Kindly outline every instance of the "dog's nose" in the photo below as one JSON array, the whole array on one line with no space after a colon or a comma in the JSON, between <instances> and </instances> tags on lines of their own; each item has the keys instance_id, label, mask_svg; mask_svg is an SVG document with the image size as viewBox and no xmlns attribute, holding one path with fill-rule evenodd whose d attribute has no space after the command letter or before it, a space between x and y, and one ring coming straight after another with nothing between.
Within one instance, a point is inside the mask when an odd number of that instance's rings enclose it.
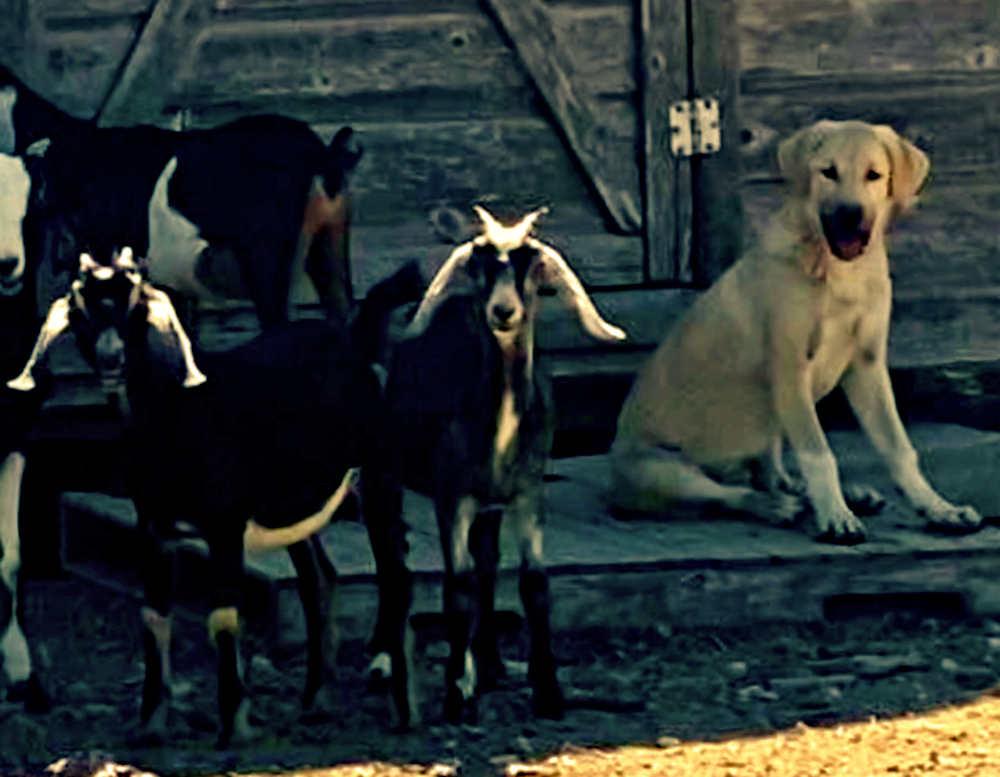
<instances>
[{"instance_id":1,"label":"dog's nose","mask_svg":"<svg viewBox=\"0 0 1000 777\"><path fill-rule=\"evenodd\" d=\"M863 213L862 208L858 205L838 205L834 211L833 216L833 224L837 233L842 234L854 234L860 231L860 227L863 219Z\"/></svg>"},{"instance_id":2,"label":"dog's nose","mask_svg":"<svg viewBox=\"0 0 1000 777\"><path fill-rule=\"evenodd\" d=\"M0 258L0 276L8 277L14 272L19 262L18 256L9 256Z\"/></svg>"}]
</instances>

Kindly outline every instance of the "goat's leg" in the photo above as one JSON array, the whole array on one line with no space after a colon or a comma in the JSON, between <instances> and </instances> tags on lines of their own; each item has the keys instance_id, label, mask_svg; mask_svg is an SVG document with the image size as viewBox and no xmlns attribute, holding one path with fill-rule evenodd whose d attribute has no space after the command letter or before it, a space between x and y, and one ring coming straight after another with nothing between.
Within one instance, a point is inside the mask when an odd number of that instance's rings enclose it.
<instances>
[{"instance_id":1,"label":"goat's leg","mask_svg":"<svg viewBox=\"0 0 1000 777\"><path fill-rule=\"evenodd\" d=\"M241 532L225 530L241 525L233 516L225 515L206 537L209 544L212 575L213 609L207 620L209 639L219 650L219 707L221 726L217 747L221 749L229 746L230 742L245 743L254 739L257 733L249 724L250 700L245 691L243 664L239 649L241 629L237 603L240 597L240 586L243 573L243 549Z\"/></svg>"},{"instance_id":2,"label":"goat's leg","mask_svg":"<svg viewBox=\"0 0 1000 777\"><path fill-rule=\"evenodd\" d=\"M173 575L172 556L166 552L154 526L142 517L142 507L138 505L140 518L139 535L139 556L144 578L147 604L141 608L142 636L145 664L145 674L140 711L140 739L161 743L166 738L172 686L170 662L171 618L169 614Z\"/></svg>"},{"instance_id":3,"label":"goat's leg","mask_svg":"<svg viewBox=\"0 0 1000 777\"><path fill-rule=\"evenodd\" d=\"M473 651L478 664L479 686L484 690L496 686L498 680L505 675L505 669L500 657L495 616L495 588L498 564L500 559L499 534L503 514L501 510L492 510L479 515L473 525L470 536L470 547L475 563L478 586L478 625L473 640Z\"/></svg>"},{"instance_id":4,"label":"goat's leg","mask_svg":"<svg viewBox=\"0 0 1000 777\"><path fill-rule=\"evenodd\" d=\"M243 683L242 661L239 651L240 626L238 609L234 607L219 607L212 611L207 620L209 637L219 650L219 703L221 728L217 743L218 749L224 749L232 743L244 743L254 738L254 732L249 723L249 699L246 695Z\"/></svg>"},{"instance_id":5,"label":"goat's leg","mask_svg":"<svg viewBox=\"0 0 1000 777\"><path fill-rule=\"evenodd\" d=\"M42 714L51 710L51 701L33 670L29 648L20 625L21 609L19 605L20 579L18 575L20 564L19 513L21 483L25 466L24 456L16 451L8 454L0 466L0 638L0 655L3 659L3 667L9 681L8 700L12 702L23 702L28 712Z\"/></svg>"},{"instance_id":6,"label":"goat's leg","mask_svg":"<svg viewBox=\"0 0 1000 777\"><path fill-rule=\"evenodd\" d=\"M191 388L206 382L207 378L196 365L194 358L192 345L182 325L170 298L166 293L147 284L145 289L147 298L149 324L168 337L172 335L176 342L185 368L185 376L182 383L184 388Z\"/></svg>"},{"instance_id":7,"label":"goat's leg","mask_svg":"<svg viewBox=\"0 0 1000 777\"><path fill-rule=\"evenodd\" d=\"M442 500L436 506L439 529L445 561L444 596L444 609L451 652L446 667L446 692L444 715L446 722L456 723L461 721L463 710L468 702L471 715L475 718L476 669L471 647L471 639L476 626L477 586L475 563L470 551L469 536L478 508L476 498L466 495L453 504Z\"/></svg>"},{"instance_id":8,"label":"goat's leg","mask_svg":"<svg viewBox=\"0 0 1000 777\"><path fill-rule=\"evenodd\" d=\"M402 517L402 490L392 477L365 468L362 473L362 495L363 513L375 559L379 591L379 609L374 633L368 649L375 655L368 669L374 679L379 676L391 678L391 691L399 729L405 729L419 724L420 718L413 658L413 635L409 623L409 610L412 600L412 574L405 564L408 548L406 536L408 527Z\"/></svg>"},{"instance_id":9,"label":"goat's leg","mask_svg":"<svg viewBox=\"0 0 1000 777\"><path fill-rule=\"evenodd\" d=\"M540 493L521 494L512 505L510 511L514 520L521 555L520 594L531 633L531 651L529 661L529 680L533 689L534 712L537 717L561 718L564 712L564 699L557 679L555 662L551 647L550 612L548 581L543 559L543 515Z\"/></svg>"},{"instance_id":10,"label":"goat's leg","mask_svg":"<svg viewBox=\"0 0 1000 777\"><path fill-rule=\"evenodd\" d=\"M28 361L19 376L7 382L9 388L20 391L29 391L35 388L36 384L32 372L34 367L54 341L69 328L70 295L68 295L55 301L50 307Z\"/></svg>"},{"instance_id":11,"label":"goat's leg","mask_svg":"<svg viewBox=\"0 0 1000 777\"><path fill-rule=\"evenodd\" d=\"M298 584L305 615L308 644L307 675L302 704L304 710L311 710L318 695L336 676L336 627L333 607L335 572L318 541L313 543L312 539L289 546L288 551L298 572ZM324 698L318 706L324 712L328 712L330 707L329 700Z\"/></svg>"}]
</instances>

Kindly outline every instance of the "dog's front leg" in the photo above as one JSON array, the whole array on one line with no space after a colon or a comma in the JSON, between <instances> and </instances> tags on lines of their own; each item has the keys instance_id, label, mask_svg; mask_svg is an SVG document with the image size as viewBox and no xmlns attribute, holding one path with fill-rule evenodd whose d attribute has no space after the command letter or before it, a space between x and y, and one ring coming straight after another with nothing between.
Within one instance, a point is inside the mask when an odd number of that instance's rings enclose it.
<instances>
[{"instance_id":1,"label":"dog's front leg","mask_svg":"<svg viewBox=\"0 0 1000 777\"><path fill-rule=\"evenodd\" d=\"M790 337L776 343L772 351L771 376L774 406L781 426L795 454L806 485L806 493L814 511L819 540L849 544L864 541L866 532L864 525L848 506L842 491L836 462L818 418L812 396L810 366L805 347L799 349Z\"/></svg>"},{"instance_id":2,"label":"dog's front leg","mask_svg":"<svg viewBox=\"0 0 1000 777\"><path fill-rule=\"evenodd\" d=\"M875 359L865 363L855 364L844 376L841 385L860 424L883 459L895 484L918 512L926 516L933 527L947 531L958 532L972 531L980 527L983 517L970 506L956 507L936 493L920 472L917 455L899 416L887 368L883 359Z\"/></svg>"}]
</instances>

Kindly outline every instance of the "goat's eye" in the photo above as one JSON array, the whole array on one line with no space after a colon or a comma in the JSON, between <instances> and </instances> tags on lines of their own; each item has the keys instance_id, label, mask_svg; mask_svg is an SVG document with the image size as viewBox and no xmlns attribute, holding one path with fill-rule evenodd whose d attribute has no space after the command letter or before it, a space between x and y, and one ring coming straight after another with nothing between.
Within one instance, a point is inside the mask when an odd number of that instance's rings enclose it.
<instances>
[{"instance_id":1,"label":"goat's eye","mask_svg":"<svg viewBox=\"0 0 1000 777\"><path fill-rule=\"evenodd\" d=\"M837 168L832 165L828 167L821 170L821 173L827 178L834 181L838 180Z\"/></svg>"},{"instance_id":2,"label":"goat's eye","mask_svg":"<svg viewBox=\"0 0 1000 777\"><path fill-rule=\"evenodd\" d=\"M877 171L873 170L869 170L866 175L867 180L872 181L878 180L882 178L882 174Z\"/></svg>"}]
</instances>

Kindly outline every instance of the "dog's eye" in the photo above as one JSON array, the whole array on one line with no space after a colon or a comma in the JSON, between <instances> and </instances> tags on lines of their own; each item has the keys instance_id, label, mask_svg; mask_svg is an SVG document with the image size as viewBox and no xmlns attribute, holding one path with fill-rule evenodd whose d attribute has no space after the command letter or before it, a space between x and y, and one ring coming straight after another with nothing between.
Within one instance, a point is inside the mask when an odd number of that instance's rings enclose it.
<instances>
[{"instance_id":1,"label":"dog's eye","mask_svg":"<svg viewBox=\"0 0 1000 777\"><path fill-rule=\"evenodd\" d=\"M879 180L882 176L882 174L874 170L869 170L866 176L867 180L872 181Z\"/></svg>"},{"instance_id":2,"label":"dog's eye","mask_svg":"<svg viewBox=\"0 0 1000 777\"><path fill-rule=\"evenodd\" d=\"M820 171L827 178L834 181L838 179L837 171L835 166L832 165Z\"/></svg>"}]
</instances>

